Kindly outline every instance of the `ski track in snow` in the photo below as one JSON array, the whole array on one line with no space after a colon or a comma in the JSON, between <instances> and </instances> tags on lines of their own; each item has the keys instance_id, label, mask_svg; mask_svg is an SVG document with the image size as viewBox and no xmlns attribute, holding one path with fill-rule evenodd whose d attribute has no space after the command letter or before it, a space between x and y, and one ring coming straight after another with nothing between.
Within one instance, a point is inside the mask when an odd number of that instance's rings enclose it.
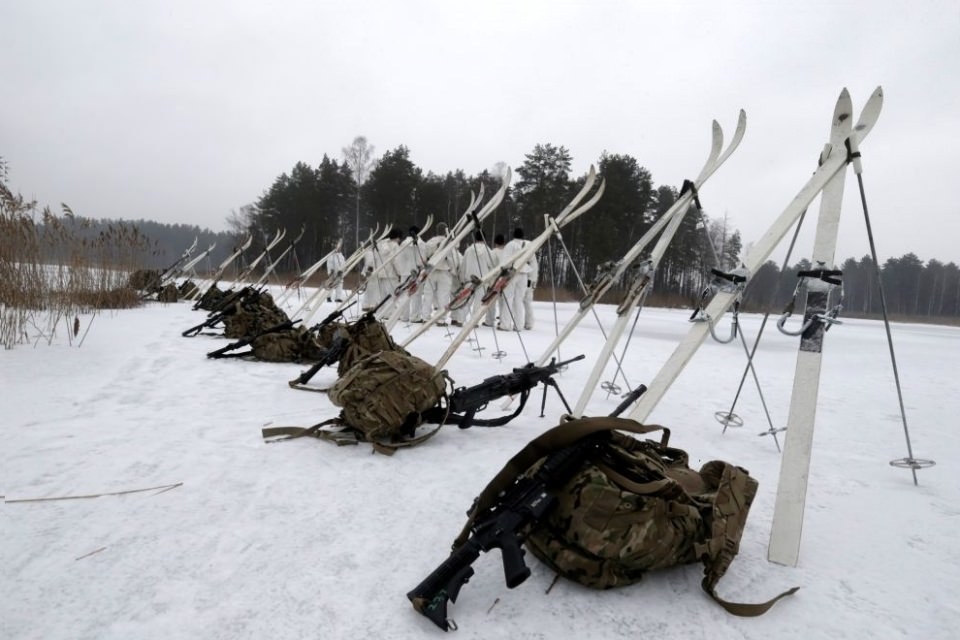
<instances>
[{"instance_id":1,"label":"ski track in snow","mask_svg":"<svg viewBox=\"0 0 960 640\"><path fill-rule=\"evenodd\" d=\"M500 429L446 427L424 445L389 457L372 454L369 445L341 447L311 439L265 445L259 432L264 426L310 425L338 414L324 394L294 392L285 384L305 366L204 358L204 353L224 345L224 338L179 335L203 317L187 304L149 304L141 309L98 315L82 348L69 347L62 335L51 345L0 352L0 407L4 443L0 469L3 579L0 583L0 637L13 639L198 638L423 638L443 634L410 606L405 595L445 558L474 497L518 448L557 422L563 407L552 390L540 419L541 390L535 391L521 417ZM749 376L737 408L746 425L723 432L712 413L729 410L746 360L741 345L706 342L650 418L673 429L672 444L689 451L693 468L718 458L748 467L761 484L738 555L717 589L728 600L761 601L797 584L803 588L760 618L731 617L701 592L699 564L652 573L631 587L601 593L561 580L545 595L554 575L530 556L532 578L514 590L505 589L499 553L484 554L451 610L460 638L833 638L954 638L960 621L960 558L955 531L960 519L956 380L960 328L895 323L893 331L915 457L936 459L914 486L909 472L887 464L907 453L883 328L878 321L848 320L827 334L800 563L796 569L767 563L766 553L780 460L770 435L754 382ZM688 328L686 310L645 309L624 362L631 384L648 382ZM797 342L776 332L771 318L754 364L775 426L786 421ZM447 367L458 385L471 385L526 362L515 333L496 334L508 356L502 363L463 346ZM561 349L561 357L588 355L556 378L572 406L599 350L600 331L589 316ZM553 336L553 307L537 302L537 330L521 334L533 359ZM436 362L449 342L442 328L433 328L409 347L415 355ZM11 500L118 492L181 483L179 488L85 499L18 503ZM598 390L587 414L607 414L619 401ZM751 346L762 318L745 314L741 323ZM310 384L325 387L337 377L333 367L319 373ZM495 347L489 328L477 332L487 355ZM558 308L560 326L576 307L567 303ZM599 306L606 327L613 324L613 307ZM395 339L411 330L398 324ZM499 414L499 400L486 413Z\"/></svg>"}]
</instances>

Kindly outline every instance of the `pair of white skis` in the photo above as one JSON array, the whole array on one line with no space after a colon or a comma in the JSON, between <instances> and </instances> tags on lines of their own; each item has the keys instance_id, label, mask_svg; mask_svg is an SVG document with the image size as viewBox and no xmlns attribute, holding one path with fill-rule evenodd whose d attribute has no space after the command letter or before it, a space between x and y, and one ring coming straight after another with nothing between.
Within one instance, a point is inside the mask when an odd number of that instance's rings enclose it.
<instances>
[{"instance_id":1,"label":"pair of white skis","mask_svg":"<svg viewBox=\"0 0 960 640\"><path fill-rule=\"evenodd\" d=\"M801 339L798 355L768 555L770 561L794 567L798 560L818 393L824 329L829 321L825 318L826 300L823 289L813 280L808 291L805 321L811 324ZM830 140L821 154L820 166L745 258L743 267L749 275L763 265L784 236L818 195L822 193L813 253L815 269L832 270L846 169L852 163L856 172L860 174L859 145L871 131L879 116L883 102L883 90L878 87L868 100L854 125L852 101L846 89L841 92L833 116ZM628 417L641 422L645 421L710 332L711 324L717 322L740 295L735 291L718 291L704 310L708 322L695 324L648 386Z\"/></svg>"}]
</instances>

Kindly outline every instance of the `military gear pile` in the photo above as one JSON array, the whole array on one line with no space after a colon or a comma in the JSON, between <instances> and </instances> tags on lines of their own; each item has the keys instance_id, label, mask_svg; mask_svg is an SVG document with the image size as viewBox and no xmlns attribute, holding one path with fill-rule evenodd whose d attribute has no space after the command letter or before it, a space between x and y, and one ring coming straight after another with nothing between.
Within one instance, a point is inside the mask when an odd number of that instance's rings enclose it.
<instances>
[{"instance_id":1,"label":"military gear pile","mask_svg":"<svg viewBox=\"0 0 960 640\"><path fill-rule=\"evenodd\" d=\"M399 448L417 445L432 437L441 425L421 436L415 436L415 429L424 422L423 413L439 404L446 392L446 374L421 359L401 351L386 350L372 354L356 362L329 390L329 396L333 404L342 408L339 416L308 428L276 427L261 430L265 440L277 437L283 439L310 436L333 441L339 445L370 442L377 451L391 456ZM339 427L343 429L333 431L324 427Z\"/></svg>"},{"instance_id":2,"label":"military gear pile","mask_svg":"<svg viewBox=\"0 0 960 640\"><path fill-rule=\"evenodd\" d=\"M233 303L231 307L223 310L224 335L229 338L242 338L257 335L272 327L289 320L285 312L278 308L268 292L252 291Z\"/></svg>"},{"instance_id":3,"label":"military gear pile","mask_svg":"<svg viewBox=\"0 0 960 640\"><path fill-rule=\"evenodd\" d=\"M133 272L128 279L128 286L141 292L148 294L157 293L161 288L161 275L159 270L153 269L140 269Z\"/></svg>"},{"instance_id":4,"label":"military gear pile","mask_svg":"<svg viewBox=\"0 0 960 640\"><path fill-rule=\"evenodd\" d=\"M161 302L172 303L177 302L179 298L179 292L177 286L172 283L165 286L157 292L157 300Z\"/></svg>"},{"instance_id":5,"label":"military gear pile","mask_svg":"<svg viewBox=\"0 0 960 640\"><path fill-rule=\"evenodd\" d=\"M312 332L302 327L296 327L291 329L265 333L254 338L251 344L251 355L257 359L270 362L290 362L301 363L319 361L325 354L325 348L319 344Z\"/></svg>"},{"instance_id":6,"label":"military gear pile","mask_svg":"<svg viewBox=\"0 0 960 640\"><path fill-rule=\"evenodd\" d=\"M337 335L349 335L348 326L346 323L338 322L330 322L330 323L315 326L312 331L314 335L314 339L319 346L325 349L329 348L332 344Z\"/></svg>"},{"instance_id":7,"label":"military gear pile","mask_svg":"<svg viewBox=\"0 0 960 640\"><path fill-rule=\"evenodd\" d=\"M749 510L759 486L746 469L721 461L708 461L698 472L689 468L687 452L668 446L669 430L658 426L647 426L622 418L586 418L562 424L540 436L513 458L477 501L481 504L500 489L504 478L533 472L546 455L586 437L606 436L564 485L553 492L558 502L554 509L531 529L525 543L532 554L562 576L589 587L604 589L631 584L640 580L647 571L698 562L704 563L703 590L730 613L748 617L762 614L779 599L794 592L796 587L763 604L745 604L723 601L714 589L737 553ZM634 438L616 430L645 434L662 430L663 436L659 442Z\"/></svg>"},{"instance_id":8,"label":"military gear pile","mask_svg":"<svg viewBox=\"0 0 960 640\"><path fill-rule=\"evenodd\" d=\"M196 284L191 280L187 280L180 284L178 291L181 298L191 297L197 292L198 288Z\"/></svg>"},{"instance_id":9,"label":"military gear pile","mask_svg":"<svg viewBox=\"0 0 960 640\"><path fill-rule=\"evenodd\" d=\"M228 293L222 290L215 284L213 284L205 291L194 307L194 309L202 309L208 311L212 311L216 309L219 304Z\"/></svg>"},{"instance_id":10,"label":"military gear pile","mask_svg":"<svg viewBox=\"0 0 960 640\"><path fill-rule=\"evenodd\" d=\"M343 408L340 419L344 424L360 432L363 440L377 443L398 441L402 438L412 438L415 429L423 422L423 413L438 404L445 393L445 375L423 360L400 351L382 351L364 358L353 365L330 389L329 396L333 404Z\"/></svg>"}]
</instances>

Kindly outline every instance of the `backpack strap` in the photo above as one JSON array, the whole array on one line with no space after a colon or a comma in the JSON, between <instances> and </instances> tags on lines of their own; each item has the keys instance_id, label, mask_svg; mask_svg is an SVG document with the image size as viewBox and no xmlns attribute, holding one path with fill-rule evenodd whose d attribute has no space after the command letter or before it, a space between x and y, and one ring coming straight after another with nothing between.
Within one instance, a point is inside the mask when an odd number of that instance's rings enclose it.
<instances>
[{"instance_id":1,"label":"backpack strap","mask_svg":"<svg viewBox=\"0 0 960 640\"><path fill-rule=\"evenodd\" d=\"M454 549L461 547L469 537L471 527L477 515L489 509L496 502L498 495L541 458L566 447L591 434L619 430L642 434L658 431L664 432L660 443L665 446L669 439L670 430L665 427L657 425L644 425L630 419L609 417L594 417L569 420L547 431L529 443L508 461L504 467L490 482L476 499L468 515L468 521L452 545Z\"/></svg>"},{"instance_id":2,"label":"backpack strap","mask_svg":"<svg viewBox=\"0 0 960 640\"><path fill-rule=\"evenodd\" d=\"M695 547L695 551L704 563L704 578L701 584L703 590L716 602L731 614L746 617L759 616L771 608L778 600L797 591L799 587L792 588L763 603L741 603L729 602L719 597L715 592L716 584L726 571L739 549L739 541L745 526L748 513L759 484L742 468L720 461L713 461L706 464L701 471L706 482L716 488L716 496L714 500L712 513L707 519L710 525L707 541Z\"/></svg>"},{"instance_id":3,"label":"backpack strap","mask_svg":"<svg viewBox=\"0 0 960 640\"><path fill-rule=\"evenodd\" d=\"M262 438L269 443L309 436L333 441L340 445L358 443L355 434L352 438L353 442L349 442L349 437L339 437L333 432L326 431L321 428L330 425L344 425L340 416L323 421L310 427L295 427L291 426L262 428Z\"/></svg>"}]
</instances>

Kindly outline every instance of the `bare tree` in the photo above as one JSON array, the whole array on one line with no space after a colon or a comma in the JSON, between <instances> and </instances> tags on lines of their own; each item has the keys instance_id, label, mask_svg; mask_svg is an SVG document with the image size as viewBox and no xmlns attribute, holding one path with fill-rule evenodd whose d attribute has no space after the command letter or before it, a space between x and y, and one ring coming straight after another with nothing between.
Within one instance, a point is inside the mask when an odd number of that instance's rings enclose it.
<instances>
[{"instance_id":1,"label":"bare tree","mask_svg":"<svg viewBox=\"0 0 960 640\"><path fill-rule=\"evenodd\" d=\"M345 162L351 171L356 185L355 236L355 246L359 247L360 209L360 196L361 188L368 177L374 163L374 147L370 145L364 136L356 136L350 146L342 149Z\"/></svg>"}]
</instances>

